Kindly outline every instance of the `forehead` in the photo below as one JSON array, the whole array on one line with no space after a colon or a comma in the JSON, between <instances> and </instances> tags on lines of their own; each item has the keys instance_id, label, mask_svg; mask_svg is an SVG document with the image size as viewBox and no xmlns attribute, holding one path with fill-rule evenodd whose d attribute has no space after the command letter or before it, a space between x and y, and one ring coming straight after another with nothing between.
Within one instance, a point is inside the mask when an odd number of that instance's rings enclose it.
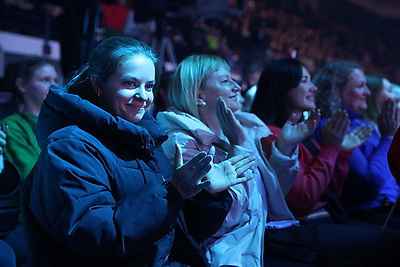
<instances>
[{"instance_id":1,"label":"forehead","mask_svg":"<svg viewBox=\"0 0 400 267\"><path fill-rule=\"evenodd\" d=\"M302 76L310 76L310 74L308 70L303 66L302 67Z\"/></svg>"},{"instance_id":2,"label":"forehead","mask_svg":"<svg viewBox=\"0 0 400 267\"><path fill-rule=\"evenodd\" d=\"M155 67L154 63L150 58L143 55L134 55L122 59L118 65L116 72L127 76L131 75L136 77L140 76L141 77L145 77L149 79L154 79L155 75Z\"/></svg>"},{"instance_id":3,"label":"forehead","mask_svg":"<svg viewBox=\"0 0 400 267\"><path fill-rule=\"evenodd\" d=\"M43 65L35 69L33 72L34 75L38 75L47 74L49 73L54 74L56 73L55 69L52 65L48 64L44 64L46 65Z\"/></svg>"},{"instance_id":4,"label":"forehead","mask_svg":"<svg viewBox=\"0 0 400 267\"><path fill-rule=\"evenodd\" d=\"M218 70L213 71L211 78L218 78L223 76L227 76L227 75L229 76L231 74L229 70L228 69L224 67L221 67L217 69Z\"/></svg>"},{"instance_id":5,"label":"forehead","mask_svg":"<svg viewBox=\"0 0 400 267\"><path fill-rule=\"evenodd\" d=\"M360 69L354 69L349 75L349 82L356 82L365 81L366 78L363 71Z\"/></svg>"}]
</instances>

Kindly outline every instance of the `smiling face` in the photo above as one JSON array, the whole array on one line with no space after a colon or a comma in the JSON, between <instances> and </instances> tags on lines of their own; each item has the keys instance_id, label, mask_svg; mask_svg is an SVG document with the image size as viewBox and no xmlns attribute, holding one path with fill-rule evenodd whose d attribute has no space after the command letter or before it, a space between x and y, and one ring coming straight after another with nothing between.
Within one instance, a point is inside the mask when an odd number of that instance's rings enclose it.
<instances>
[{"instance_id":1,"label":"smiling face","mask_svg":"<svg viewBox=\"0 0 400 267\"><path fill-rule=\"evenodd\" d=\"M136 123L140 121L145 113L153 102L154 98L153 90L155 83L155 67L153 61L147 57L142 55L134 55L121 61L115 72L103 83L99 86L100 100L100 107L115 116L119 116L131 122Z\"/></svg>"},{"instance_id":2,"label":"smiling face","mask_svg":"<svg viewBox=\"0 0 400 267\"><path fill-rule=\"evenodd\" d=\"M354 69L349 75L347 83L344 88L341 92L341 98L342 106L356 113L360 113L367 109L367 98L371 94L366 84L366 78L362 70L358 69Z\"/></svg>"},{"instance_id":3,"label":"smiling face","mask_svg":"<svg viewBox=\"0 0 400 267\"><path fill-rule=\"evenodd\" d=\"M205 108L215 112L216 108L216 100L220 95L225 102L228 108L229 108L234 112L240 109L241 105L239 96L241 88L236 82L232 79L230 71L223 67L213 72L212 76L205 82L203 89L199 91L199 97L207 103Z\"/></svg>"},{"instance_id":4,"label":"smiling face","mask_svg":"<svg viewBox=\"0 0 400 267\"><path fill-rule=\"evenodd\" d=\"M289 111L291 113L301 114L304 111L314 110L316 107L315 103L314 96L318 88L311 82L310 74L306 68L302 67L302 77L298 85L290 90L287 95L288 99Z\"/></svg>"}]
</instances>

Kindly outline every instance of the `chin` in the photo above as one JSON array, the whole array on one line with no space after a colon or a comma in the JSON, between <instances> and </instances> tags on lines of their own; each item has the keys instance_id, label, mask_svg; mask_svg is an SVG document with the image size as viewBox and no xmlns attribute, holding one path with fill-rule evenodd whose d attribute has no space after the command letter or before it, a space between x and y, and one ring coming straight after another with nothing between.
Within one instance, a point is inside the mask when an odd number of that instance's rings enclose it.
<instances>
[{"instance_id":1,"label":"chin","mask_svg":"<svg viewBox=\"0 0 400 267\"><path fill-rule=\"evenodd\" d=\"M231 109L232 112L236 112L236 111L240 110L241 106L240 104L234 104L236 105L231 105L227 108Z\"/></svg>"}]
</instances>

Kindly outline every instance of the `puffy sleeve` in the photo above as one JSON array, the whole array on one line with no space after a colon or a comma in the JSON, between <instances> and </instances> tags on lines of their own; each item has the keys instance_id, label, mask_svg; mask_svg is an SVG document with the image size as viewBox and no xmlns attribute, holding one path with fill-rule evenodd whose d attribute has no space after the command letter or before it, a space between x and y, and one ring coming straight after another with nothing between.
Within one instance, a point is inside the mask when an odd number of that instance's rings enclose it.
<instances>
[{"instance_id":1,"label":"puffy sleeve","mask_svg":"<svg viewBox=\"0 0 400 267\"><path fill-rule=\"evenodd\" d=\"M91 262L108 262L113 260L117 261L137 253L148 248L169 234L175 225L178 212L182 205L182 199L173 187L167 182L162 183L154 182L144 183L143 170L132 169L126 172L125 180L137 181L137 187L120 200L115 191L115 179L114 174L116 170L111 167L115 162L106 161L104 157L94 145L75 139L70 138L53 141L42 154L33 172L24 184L23 191L29 209L43 229L47 231L50 236L81 257Z\"/></svg>"},{"instance_id":2,"label":"puffy sleeve","mask_svg":"<svg viewBox=\"0 0 400 267\"><path fill-rule=\"evenodd\" d=\"M276 139L278 139L280 131L279 127L272 126L268 126L273 133L261 139L262 149L266 156L271 166L275 172L278 178L282 191L283 195L286 196L293 184L296 178L299 171L298 152L298 145L290 156L282 154L275 144Z\"/></svg>"},{"instance_id":3,"label":"puffy sleeve","mask_svg":"<svg viewBox=\"0 0 400 267\"><path fill-rule=\"evenodd\" d=\"M398 129L390 145L390 147L387 155L388 163L391 172L396 179L397 179L398 183L400 183L400 129Z\"/></svg>"}]
</instances>

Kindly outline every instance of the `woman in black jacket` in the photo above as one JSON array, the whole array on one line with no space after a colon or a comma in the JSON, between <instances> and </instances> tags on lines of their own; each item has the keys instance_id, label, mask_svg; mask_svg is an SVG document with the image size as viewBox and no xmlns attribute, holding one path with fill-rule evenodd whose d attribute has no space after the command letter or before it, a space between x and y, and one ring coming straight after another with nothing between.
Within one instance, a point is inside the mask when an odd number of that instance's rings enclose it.
<instances>
[{"instance_id":1,"label":"woman in black jacket","mask_svg":"<svg viewBox=\"0 0 400 267\"><path fill-rule=\"evenodd\" d=\"M65 88L52 86L39 115L37 136L42 152L33 170L22 185L23 206L30 249L29 262L34 266L164 266L177 259L170 256L177 221L185 199L200 195L207 197L203 189L212 186L206 176L211 167L212 156L202 151L183 165L179 146L176 151L176 169L171 167L160 145L168 138L147 111L154 100L153 90L156 82L155 64L157 60L151 48L139 41L126 37L110 37L97 46L90 60L67 85L68 93ZM234 175L238 176L242 167L247 170L253 164L248 156L229 159L230 166L235 170ZM229 198L222 194L218 200L222 222L224 214L223 210L229 207ZM179 220L177 230L185 243L191 245L190 236L186 235L183 221ZM201 253L196 257L196 265L204 265ZM173 257L179 257L178 253L174 253Z\"/></svg>"}]
</instances>

